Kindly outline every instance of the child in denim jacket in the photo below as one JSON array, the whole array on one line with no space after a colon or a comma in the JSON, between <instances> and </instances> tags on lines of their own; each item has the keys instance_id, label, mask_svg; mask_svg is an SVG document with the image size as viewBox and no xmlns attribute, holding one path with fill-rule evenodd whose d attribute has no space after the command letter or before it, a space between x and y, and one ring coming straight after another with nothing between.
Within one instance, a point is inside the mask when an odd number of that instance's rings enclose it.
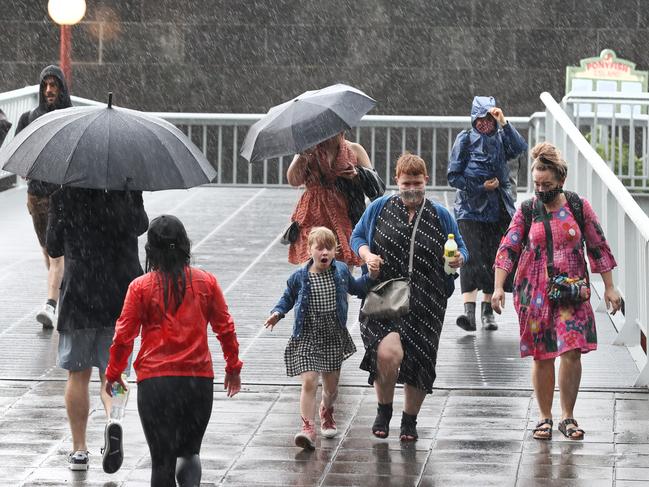
<instances>
[{"instance_id":1,"label":"child in denim jacket","mask_svg":"<svg viewBox=\"0 0 649 487\"><path fill-rule=\"evenodd\" d=\"M333 414L342 362L355 352L356 348L346 326L348 306L347 293L364 298L373 281L371 276L365 275L357 279L353 277L347 265L334 259L337 244L335 234L326 227L316 227L309 232L308 242L311 258L305 266L296 271L288 278L286 290L266 321L264 326L272 330L275 325L290 309L295 307L295 320L291 337L285 351L285 360L288 376L300 375L302 383L300 402L300 411L302 419L302 429L295 437L295 445L305 449L314 449L316 440L315 423L316 397L319 375L322 374L323 390L319 413L321 424L321 434L329 439L337 434L336 425Z\"/></svg>"}]
</instances>

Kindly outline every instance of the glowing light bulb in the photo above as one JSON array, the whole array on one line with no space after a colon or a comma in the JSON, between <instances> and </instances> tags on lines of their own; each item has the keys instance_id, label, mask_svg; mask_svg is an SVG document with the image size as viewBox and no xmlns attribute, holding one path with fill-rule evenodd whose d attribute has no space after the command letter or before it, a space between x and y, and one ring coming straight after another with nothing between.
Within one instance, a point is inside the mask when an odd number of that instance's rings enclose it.
<instances>
[{"instance_id":1,"label":"glowing light bulb","mask_svg":"<svg viewBox=\"0 0 649 487\"><path fill-rule=\"evenodd\" d=\"M48 12L53 21L60 25L74 25L81 21L85 14L86 10L86 4L85 0L49 0L48 5Z\"/></svg>"}]
</instances>

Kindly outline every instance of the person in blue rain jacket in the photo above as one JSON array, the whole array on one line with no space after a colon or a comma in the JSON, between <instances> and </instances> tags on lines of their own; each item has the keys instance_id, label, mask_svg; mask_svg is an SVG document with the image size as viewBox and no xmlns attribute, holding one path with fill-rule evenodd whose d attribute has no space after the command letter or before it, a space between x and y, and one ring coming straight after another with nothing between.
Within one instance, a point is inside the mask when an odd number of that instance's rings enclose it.
<instances>
[{"instance_id":1,"label":"person in blue rain jacket","mask_svg":"<svg viewBox=\"0 0 649 487\"><path fill-rule=\"evenodd\" d=\"M457 189L454 209L459 228L468 248L471 258L459 273L465 312L456 319L458 326L470 332L476 329L476 302L478 289L482 291L481 320L483 328L489 330L497 330L490 299L494 289L494 272L492 267L499 243L508 226L515 209L510 187L508 161L527 150L527 143L507 120L493 97L477 96L473 99L471 114L472 128L459 133L451 150L447 174L449 185Z\"/></svg>"}]
</instances>

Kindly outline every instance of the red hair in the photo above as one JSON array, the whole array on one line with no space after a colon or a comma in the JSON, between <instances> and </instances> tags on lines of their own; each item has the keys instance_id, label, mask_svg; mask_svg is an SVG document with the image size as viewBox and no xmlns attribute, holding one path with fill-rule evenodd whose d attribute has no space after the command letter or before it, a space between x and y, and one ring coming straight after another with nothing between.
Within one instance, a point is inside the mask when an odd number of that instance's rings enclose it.
<instances>
[{"instance_id":1,"label":"red hair","mask_svg":"<svg viewBox=\"0 0 649 487\"><path fill-rule=\"evenodd\" d=\"M406 174L412 176L424 175L426 178L428 175L425 161L420 157L414 154L408 153L403 153L397 161L395 170L397 179L402 174Z\"/></svg>"}]
</instances>

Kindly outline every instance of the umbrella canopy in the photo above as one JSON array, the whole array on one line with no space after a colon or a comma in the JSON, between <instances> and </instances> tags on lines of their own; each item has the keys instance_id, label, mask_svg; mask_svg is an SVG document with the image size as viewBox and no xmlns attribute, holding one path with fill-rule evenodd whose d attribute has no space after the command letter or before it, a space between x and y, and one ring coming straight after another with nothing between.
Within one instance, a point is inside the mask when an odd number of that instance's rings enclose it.
<instances>
[{"instance_id":1,"label":"umbrella canopy","mask_svg":"<svg viewBox=\"0 0 649 487\"><path fill-rule=\"evenodd\" d=\"M263 118L251 126L242 145L241 155L251 162L260 161L268 158L298 153L356 125L366 113L376 105L376 101L358 89L342 84L337 84L318 90L308 91L289 101L271 108Z\"/></svg>"},{"instance_id":2,"label":"umbrella canopy","mask_svg":"<svg viewBox=\"0 0 649 487\"><path fill-rule=\"evenodd\" d=\"M161 119L138 111L112 107L110 94L108 107L77 107L53 111L36 119L17 135L0 153L0 165L6 170L27 178L76 187L113 190L156 190L188 188L210 182L217 174L201 151L175 126Z\"/></svg>"}]
</instances>

